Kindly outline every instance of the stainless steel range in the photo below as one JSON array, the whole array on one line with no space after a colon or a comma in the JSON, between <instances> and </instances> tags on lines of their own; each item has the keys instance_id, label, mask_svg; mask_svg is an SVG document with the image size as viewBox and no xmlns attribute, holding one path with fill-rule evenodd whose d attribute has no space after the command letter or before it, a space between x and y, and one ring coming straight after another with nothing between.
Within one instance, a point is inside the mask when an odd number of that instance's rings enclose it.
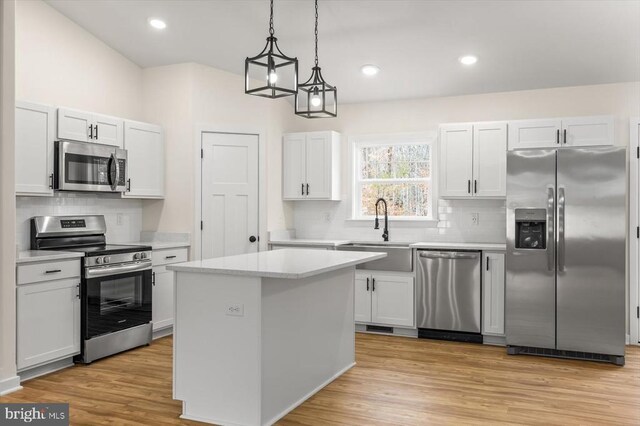
<instances>
[{"instance_id":1,"label":"stainless steel range","mask_svg":"<svg viewBox=\"0 0 640 426\"><path fill-rule=\"evenodd\" d=\"M106 243L106 223L103 215L91 216L39 216L31 219L31 248L35 250L58 250L82 252L84 256L82 260L81 302L81 354L75 358L76 362L89 363L97 359L139 346L149 344L152 336L152 275L151 246L110 245Z\"/></svg>"}]
</instances>

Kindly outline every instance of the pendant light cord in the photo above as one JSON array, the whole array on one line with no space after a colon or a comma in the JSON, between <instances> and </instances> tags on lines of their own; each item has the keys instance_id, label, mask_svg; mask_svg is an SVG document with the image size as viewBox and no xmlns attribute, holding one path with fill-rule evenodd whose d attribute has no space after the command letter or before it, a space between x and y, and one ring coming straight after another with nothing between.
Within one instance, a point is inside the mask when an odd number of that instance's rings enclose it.
<instances>
[{"instance_id":1,"label":"pendant light cord","mask_svg":"<svg viewBox=\"0 0 640 426\"><path fill-rule=\"evenodd\" d=\"M318 64L318 0L315 0L315 65L317 68Z\"/></svg>"},{"instance_id":2,"label":"pendant light cord","mask_svg":"<svg viewBox=\"0 0 640 426\"><path fill-rule=\"evenodd\" d=\"M273 16L273 7L274 1L272 0L270 0L270 13L269 30L270 36L273 36L274 35Z\"/></svg>"}]
</instances>

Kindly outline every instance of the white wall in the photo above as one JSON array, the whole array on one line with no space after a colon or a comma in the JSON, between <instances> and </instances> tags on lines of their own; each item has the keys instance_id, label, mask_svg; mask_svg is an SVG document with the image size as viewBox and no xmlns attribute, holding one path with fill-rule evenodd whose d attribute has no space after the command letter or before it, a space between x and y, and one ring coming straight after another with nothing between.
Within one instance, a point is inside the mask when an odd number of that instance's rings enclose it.
<instances>
[{"instance_id":1,"label":"white wall","mask_svg":"<svg viewBox=\"0 0 640 426\"><path fill-rule=\"evenodd\" d=\"M14 111L15 107L14 86L15 64L14 35L15 1L11 0L0 1L0 201L0 359L0 395L15 389L19 384L19 380L16 374L16 362L15 351L16 345L15 276L15 194L14 172L15 168L14 151Z\"/></svg>"},{"instance_id":2,"label":"white wall","mask_svg":"<svg viewBox=\"0 0 640 426\"><path fill-rule=\"evenodd\" d=\"M133 119L141 119L142 70L135 64L41 0L17 1L16 14L16 99L76 108Z\"/></svg>"},{"instance_id":3,"label":"white wall","mask_svg":"<svg viewBox=\"0 0 640 426\"><path fill-rule=\"evenodd\" d=\"M59 106L65 106L138 120L142 119L142 105L143 73L141 68L42 1L17 1L16 14L16 99L25 100ZM57 194L52 198L16 197L17 224L16 231L18 248L22 250L29 248L29 217L36 215L106 214L110 242L137 240L142 229L142 201L126 200L107 195ZM123 225L117 225L115 218L119 212L122 216Z\"/></svg>"},{"instance_id":4,"label":"white wall","mask_svg":"<svg viewBox=\"0 0 640 426\"><path fill-rule=\"evenodd\" d=\"M164 200L145 203L143 217L144 229L170 232L199 232L194 223L194 188L195 182L194 169L196 156L194 150L195 127L199 124L218 125L231 130L264 132L267 140L267 162L268 174L266 194L269 201L267 211L267 229L282 229L290 223L288 207L281 202L281 134L286 122L293 113L291 105L282 100L271 100L245 95L243 88L243 77L195 63L189 63L145 69L143 81L144 120L160 123L165 130L166 152L167 159L166 196Z\"/></svg>"},{"instance_id":5,"label":"white wall","mask_svg":"<svg viewBox=\"0 0 640 426\"><path fill-rule=\"evenodd\" d=\"M335 130L343 134L342 153L343 201L339 203L331 202L286 202L292 205L294 226L299 238L380 238L380 232L371 230L371 223L362 224L344 221L351 216L350 189L348 138L352 135L436 131L439 123L502 120L589 115L615 115L616 144L628 146L629 136L629 117L640 115L640 82L586 86L438 98L340 105L337 119L311 120L296 117L286 131ZM392 241L424 239L435 241L447 241L456 240L486 242L505 242L504 202L466 200L439 202L439 223L437 228L427 228L418 226L406 227L401 224L393 224L390 233ZM477 227L470 224L470 212L480 212L480 223Z\"/></svg>"}]
</instances>

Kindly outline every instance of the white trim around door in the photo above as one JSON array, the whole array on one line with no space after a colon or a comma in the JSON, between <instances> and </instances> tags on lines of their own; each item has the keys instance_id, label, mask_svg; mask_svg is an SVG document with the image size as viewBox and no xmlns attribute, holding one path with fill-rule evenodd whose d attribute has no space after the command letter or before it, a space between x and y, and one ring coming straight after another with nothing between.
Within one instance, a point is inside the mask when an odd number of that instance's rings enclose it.
<instances>
[{"instance_id":1,"label":"white trim around door","mask_svg":"<svg viewBox=\"0 0 640 426\"><path fill-rule=\"evenodd\" d=\"M630 170L629 201L629 238L630 236L629 246L629 344L638 345L640 340L640 320L638 317L638 311L640 304L640 264L639 260L640 250L640 211L640 199L639 195L640 187L640 117L632 117L630 120L630 139L629 148Z\"/></svg>"},{"instance_id":2,"label":"white trim around door","mask_svg":"<svg viewBox=\"0 0 640 426\"><path fill-rule=\"evenodd\" d=\"M231 134L254 135L258 137L258 165L259 169L258 174L258 229L259 241L258 250L262 251L267 249L267 216L266 193L266 132L258 129L239 126L204 124L197 124L195 128L194 147L194 222L193 233L194 237L193 246L193 260L202 260L202 236L200 226L202 219L202 166L201 159L202 139L203 133L214 133Z\"/></svg>"}]
</instances>

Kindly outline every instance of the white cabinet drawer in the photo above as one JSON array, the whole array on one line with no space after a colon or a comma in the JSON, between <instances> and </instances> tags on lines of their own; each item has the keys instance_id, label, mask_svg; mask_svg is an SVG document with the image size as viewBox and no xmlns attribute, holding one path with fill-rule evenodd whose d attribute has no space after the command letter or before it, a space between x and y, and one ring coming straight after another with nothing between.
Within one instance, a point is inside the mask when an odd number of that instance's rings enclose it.
<instances>
[{"instance_id":1,"label":"white cabinet drawer","mask_svg":"<svg viewBox=\"0 0 640 426\"><path fill-rule=\"evenodd\" d=\"M177 248L175 249L154 250L152 256L152 260L153 266L185 262L188 260L188 248Z\"/></svg>"},{"instance_id":2,"label":"white cabinet drawer","mask_svg":"<svg viewBox=\"0 0 640 426\"><path fill-rule=\"evenodd\" d=\"M63 279L67 278L80 277L80 259L74 259L72 260L59 261L33 264L18 265L17 270L17 285L24 284Z\"/></svg>"}]
</instances>

